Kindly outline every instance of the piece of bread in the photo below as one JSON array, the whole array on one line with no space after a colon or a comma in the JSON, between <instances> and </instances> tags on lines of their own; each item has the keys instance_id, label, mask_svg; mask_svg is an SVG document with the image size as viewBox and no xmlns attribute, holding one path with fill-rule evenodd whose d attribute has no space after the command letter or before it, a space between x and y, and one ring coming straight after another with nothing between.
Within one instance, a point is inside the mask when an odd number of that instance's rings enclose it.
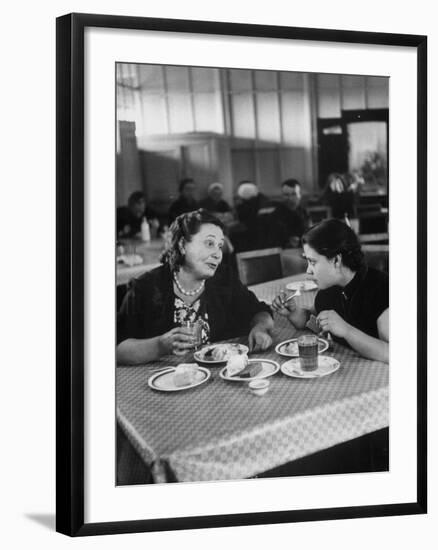
<instances>
[{"instance_id":1,"label":"piece of bread","mask_svg":"<svg viewBox=\"0 0 438 550\"><path fill-rule=\"evenodd\" d=\"M309 319L307 323L306 322L306 327L316 334L320 334L319 333L321 330L319 323L316 317L312 314L311 314Z\"/></svg>"}]
</instances>

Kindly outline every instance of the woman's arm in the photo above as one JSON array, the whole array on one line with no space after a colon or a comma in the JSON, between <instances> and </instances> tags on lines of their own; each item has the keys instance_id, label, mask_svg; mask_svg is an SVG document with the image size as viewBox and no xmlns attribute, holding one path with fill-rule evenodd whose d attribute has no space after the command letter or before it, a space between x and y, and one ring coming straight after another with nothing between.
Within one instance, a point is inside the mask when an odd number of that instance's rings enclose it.
<instances>
[{"instance_id":1,"label":"woman's arm","mask_svg":"<svg viewBox=\"0 0 438 550\"><path fill-rule=\"evenodd\" d=\"M386 309L378 318L377 323L379 338L375 338L352 326L343 319L333 310L327 311L322 311L318 316L318 320L322 329L346 340L352 348L363 356L369 359L381 361L387 363L389 362L389 345L388 341L389 337L389 309Z\"/></svg>"},{"instance_id":2,"label":"woman's arm","mask_svg":"<svg viewBox=\"0 0 438 550\"><path fill-rule=\"evenodd\" d=\"M126 365L139 364L158 359L163 353L160 343L160 336L148 339L139 339L129 338L119 343L117 347L117 364Z\"/></svg>"},{"instance_id":3,"label":"woman's arm","mask_svg":"<svg viewBox=\"0 0 438 550\"><path fill-rule=\"evenodd\" d=\"M311 311L308 309L299 307L294 299L292 299L286 302L287 297L287 293L283 292L275 298L272 304L272 309L276 312L285 317L298 329L304 329L310 317Z\"/></svg>"},{"instance_id":4,"label":"woman's arm","mask_svg":"<svg viewBox=\"0 0 438 550\"><path fill-rule=\"evenodd\" d=\"M349 325L349 329L345 338L352 348L354 349L363 356L369 359L380 361L387 363L389 362L389 345L386 341L376 338L370 336L356 328Z\"/></svg>"},{"instance_id":5,"label":"woman's arm","mask_svg":"<svg viewBox=\"0 0 438 550\"><path fill-rule=\"evenodd\" d=\"M250 323L251 329L248 338L250 351L257 349L266 350L272 343L271 333L274 327L273 317L267 311L260 311L253 316Z\"/></svg>"},{"instance_id":6,"label":"woman's arm","mask_svg":"<svg viewBox=\"0 0 438 550\"><path fill-rule=\"evenodd\" d=\"M128 365L144 363L158 359L160 356L172 353L176 355L183 355L193 348L194 344L193 335L188 327L176 327L164 334L156 337L143 339L128 338L119 343L117 347L117 364L122 365Z\"/></svg>"}]
</instances>

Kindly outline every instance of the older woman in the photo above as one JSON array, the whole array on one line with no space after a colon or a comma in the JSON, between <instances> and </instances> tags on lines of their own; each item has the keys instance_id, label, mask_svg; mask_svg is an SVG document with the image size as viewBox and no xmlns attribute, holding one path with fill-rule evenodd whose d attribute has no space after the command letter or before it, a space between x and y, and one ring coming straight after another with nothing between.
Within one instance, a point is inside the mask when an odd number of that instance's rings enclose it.
<instances>
[{"instance_id":1,"label":"older woman","mask_svg":"<svg viewBox=\"0 0 438 550\"><path fill-rule=\"evenodd\" d=\"M314 276L319 288L314 304L314 308L321 330L328 332L337 340L348 345L367 358L388 362L389 354L389 282L387 274L367 267L358 239L353 230L340 220L330 219L315 225L303 236L304 255L308 263L308 273ZM277 312L287 317L297 328L304 328L310 316L311 311L298 307L293 299L285 303L284 296L280 295L274 300L273 307Z\"/></svg>"},{"instance_id":2,"label":"older woman","mask_svg":"<svg viewBox=\"0 0 438 550\"><path fill-rule=\"evenodd\" d=\"M123 302L118 316L117 353L118 363L127 364L142 363L170 353L181 355L193 348L193 337L184 324L188 320L201 322L203 343L230 338L247 333L251 350L268 348L272 342L270 332L274 326L269 307L258 301L254 294L241 284L234 272L221 265L224 240L222 223L203 209L180 215L171 226L169 239L162 258L163 265L135 279Z\"/></svg>"}]
</instances>

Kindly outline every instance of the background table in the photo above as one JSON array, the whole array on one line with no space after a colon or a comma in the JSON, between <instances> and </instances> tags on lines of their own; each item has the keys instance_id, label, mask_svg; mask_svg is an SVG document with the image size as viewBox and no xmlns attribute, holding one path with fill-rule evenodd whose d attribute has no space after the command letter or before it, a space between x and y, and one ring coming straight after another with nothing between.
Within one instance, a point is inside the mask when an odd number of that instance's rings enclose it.
<instances>
[{"instance_id":1,"label":"background table","mask_svg":"<svg viewBox=\"0 0 438 550\"><path fill-rule=\"evenodd\" d=\"M388 426L388 364L363 359L351 349L335 344L329 354L341 361L341 369L327 377L306 380L287 377L280 372L270 378L271 384L269 392L261 398L250 394L246 383L226 382L219 377L219 368L211 367L212 376L208 382L193 389L172 393L157 392L149 388L147 382L155 367L174 366L183 361L192 360L191 356L183 358L168 356L147 365L117 368L117 417L120 427L143 461L152 470L155 483L172 479L180 481L195 481L246 478ZM281 364L289 359L275 353L274 347L277 343L297 335L297 330L283 318L275 315L274 345L268 351L253 353L252 357L271 359ZM261 298L270 301L287 282L303 278L295 276L254 286L253 290ZM313 301L314 292L306 292L300 298L301 304L309 306Z\"/></svg>"},{"instance_id":2,"label":"background table","mask_svg":"<svg viewBox=\"0 0 438 550\"><path fill-rule=\"evenodd\" d=\"M120 241L124 249L125 254L136 254L142 258L142 263L137 265L129 266L123 263L117 263L116 276L117 274L117 284L118 286L127 284L131 279L140 275L146 271L150 270L160 265L160 258L164 248L164 240L161 238L156 238L148 242L144 242L138 239L123 239Z\"/></svg>"}]
</instances>

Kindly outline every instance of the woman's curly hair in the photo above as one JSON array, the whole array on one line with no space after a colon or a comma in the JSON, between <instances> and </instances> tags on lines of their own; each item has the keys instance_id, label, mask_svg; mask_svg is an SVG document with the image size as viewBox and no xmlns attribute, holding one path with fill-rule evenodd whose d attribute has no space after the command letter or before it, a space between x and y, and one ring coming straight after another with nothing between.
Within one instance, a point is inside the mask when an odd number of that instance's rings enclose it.
<instances>
[{"instance_id":1,"label":"woman's curly hair","mask_svg":"<svg viewBox=\"0 0 438 550\"><path fill-rule=\"evenodd\" d=\"M197 210L179 215L171 225L169 229L169 233L166 240L165 247L160 259L161 263L168 265L171 271L176 271L184 262L184 255L181 250L181 244L191 241L193 236L198 233L203 224L213 224L217 226L223 231L224 227L221 221L204 209Z\"/></svg>"},{"instance_id":2,"label":"woman's curly hair","mask_svg":"<svg viewBox=\"0 0 438 550\"><path fill-rule=\"evenodd\" d=\"M337 219L328 219L318 223L311 227L302 237L302 242L307 244L311 247L318 253L331 259L340 253L343 265L355 272L360 270L365 264L365 258L356 234L351 228L342 221Z\"/></svg>"}]
</instances>

